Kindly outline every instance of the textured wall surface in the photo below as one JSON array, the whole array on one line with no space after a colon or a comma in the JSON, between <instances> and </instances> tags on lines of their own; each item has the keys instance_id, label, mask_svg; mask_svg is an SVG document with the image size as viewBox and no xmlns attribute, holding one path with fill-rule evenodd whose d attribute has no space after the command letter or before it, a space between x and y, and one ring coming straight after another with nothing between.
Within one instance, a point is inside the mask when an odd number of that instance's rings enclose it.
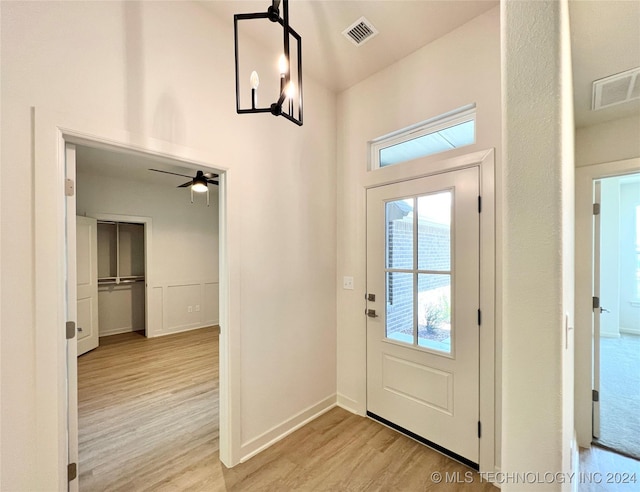
<instances>
[{"instance_id":1,"label":"textured wall surface","mask_svg":"<svg viewBox=\"0 0 640 492\"><path fill-rule=\"evenodd\" d=\"M503 352L502 472L560 472L570 470L570 453L573 430L573 340L565 340L565 323L573 324L573 128L567 2L528 2L508 1L502 3L503 55L503 135L505 164L503 168L504 202L503 215ZM549 489L560 490L562 484L503 484L503 490Z\"/></svg>"}]
</instances>

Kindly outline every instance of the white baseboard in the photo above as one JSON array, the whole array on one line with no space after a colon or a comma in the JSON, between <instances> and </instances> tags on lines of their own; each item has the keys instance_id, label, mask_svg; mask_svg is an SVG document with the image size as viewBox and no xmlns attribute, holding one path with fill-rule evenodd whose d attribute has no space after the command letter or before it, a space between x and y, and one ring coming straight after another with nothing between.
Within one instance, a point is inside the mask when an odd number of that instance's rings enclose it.
<instances>
[{"instance_id":1,"label":"white baseboard","mask_svg":"<svg viewBox=\"0 0 640 492\"><path fill-rule=\"evenodd\" d=\"M611 332L601 331L600 336L602 338L620 338L620 332Z\"/></svg>"},{"instance_id":2,"label":"white baseboard","mask_svg":"<svg viewBox=\"0 0 640 492\"><path fill-rule=\"evenodd\" d=\"M190 325L185 325L177 327L160 332L154 334L153 337L157 337L175 334L199 329L207 327L212 326L218 325L220 323L214 321L210 321L210 322L194 324Z\"/></svg>"},{"instance_id":3,"label":"white baseboard","mask_svg":"<svg viewBox=\"0 0 640 492\"><path fill-rule=\"evenodd\" d=\"M130 327L113 328L108 330L99 330L99 337L104 337L118 334L134 332L135 331L144 331L144 327L143 327L139 330L137 330L130 326Z\"/></svg>"},{"instance_id":4,"label":"white baseboard","mask_svg":"<svg viewBox=\"0 0 640 492\"><path fill-rule=\"evenodd\" d=\"M571 460L572 460L570 472L575 473L575 477L579 475L579 448L577 440L577 435L575 429L573 435L571 445L571 449L572 453ZM572 483L571 488L572 492L578 492L578 486L579 480L575 480L570 483Z\"/></svg>"},{"instance_id":5,"label":"white baseboard","mask_svg":"<svg viewBox=\"0 0 640 492\"><path fill-rule=\"evenodd\" d=\"M240 463L244 462L287 436L336 406L336 395L334 394L300 412L292 417L273 427L259 436L241 445L241 456Z\"/></svg>"},{"instance_id":6,"label":"white baseboard","mask_svg":"<svg viewBox=\"0 0 640 492\"><path fill-rule=\"evenodd\" d=\"M498 466L495 466L494 472L495 474L495 476L500 476L501 470L502 469ZM494 487L501 489L501 485L503 485L499 482L491 482Z\"/></svg>"},{"instance_id":7,"label":"white baseboard","mask_svg":"<svg viewBox=\"0 0 640 492\"><path fill-rule=\"evenodd\" d=\"M338 406L354 414L359 415L363 414L357 410L358 406L358 402L340 393L337 393L337 406Z\"/></svg>"},{"instance_id":8,"label":"white baseboard","mask_svg":"<svg viewBox=\"0 0 640 492\"><path fill-rule=\"evenodd\" d=\"M637 329L625 327L620 327L620 333L623 334L633 335L640 336L640 329Z\"/></svg>"}]
</instances>

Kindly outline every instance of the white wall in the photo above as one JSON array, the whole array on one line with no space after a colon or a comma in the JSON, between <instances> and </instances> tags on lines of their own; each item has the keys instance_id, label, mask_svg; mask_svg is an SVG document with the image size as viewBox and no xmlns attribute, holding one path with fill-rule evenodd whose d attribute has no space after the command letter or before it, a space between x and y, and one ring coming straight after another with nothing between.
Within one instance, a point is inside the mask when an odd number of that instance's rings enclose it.
<instances>
[{"instance_id":1,"label":"white wall","mask_svg":"<svg viewBox=\"0 0 640 492\"><path fill-rule=\"evenodd\" d=\"M366 410L366 324L364 296L366 267L365 190L370 174L367 170L367 144L370 140L472 103L477 103L477 144L425 159L431 163L446 158L495 147L498 167L500 162L500 95L499 12L497 8L486 13L340 94L338 105L338 293L338 403L363 415ZM342 276L354 276L354 290L342 290L341 285ZM403 166L395 166L396 179L402 179Z\"/></svg>"},{"instance_id":2,"label":"white wall","mask_svg":"<svg viewBox=\"0 0 640 492\"><path fill-rule=\"evenodd\" d=\"M573 337L566 328L573 326L573 250L574 178L572 88L567 1L506 1L501 4L502 15L504 194L502 251L503 255L503 362L502 471L507 473L520 472L567 472L572 468L573 410ZM524 490L533 489L558 490L570 487L556 482L552 484L503 484L503 490Z\"/></svg>"},{"instance_id":3,"label":"white wall","mask_svg":"<svg viewBox=\"0 0 640 492\"><path fill-rule=\"evenodd\" d=\"M620 293L619 305L620 321L620 332L640 335L640 300L637 290L638 280L636 276L637 269L636 242L636 207L640 206L640 182L620 182L620 236L619 249L620 267L619 271Z\"/></svg>"},{"instance_id":4,"label":"white wall","mask_svg":"<svg viewBox=\"0 0 640 492\"><path fill-rule=\"evenodd\" d=\"M230 321L221 334L231 345L235 382L231 406L220 411L236 415L232 429L222 429L233 444L233 462L293 428L304 417L335 402L335 294L336 234L335 95L305 78L305 123L302 128L270 115L235 115L232 19L217 20L199 5L189 2L53 2L1 2L2 180L1 199L2 251L1 388L3 405L1 411L1 490L48 490L63 486L64 451L52 439L63 422L56 386L44 385L51 364L61 360L59 352L40 358L36 349L51 330L63 329L34 309L42 300L35 297L37 272L34 258L58 239L36 241L34 233L50 209L35 209L33 162L56 171L55 151L43 156L39 146L33 155L32 107L36 108L35 124L41 114L62 115L82 132L86 124L98 135L118 135L143 148L152 143L158 149L191 149L212 165L226 170Z\"/></svg>"},{"instance_id":5,"label":"white wall","mask_svg":"<svg viewBox=\"0 0 640 492\"><path fill-rule=\"evenodd\" d=\"M640 114L587 127L577 128L575 138L575 162L578 167L633 158L640 156Z\"/></svg>"},{"instance_id":6,"label":"white wall","mask_svg":"<svg viewBox=\"0 0 640 492\"><path fill-rule=\"evenodd\" d=\"M93 217L106 214L148 217L152 219L152 238L150 254L151 263L146 273L147 287L150 291L149 328L154 335L163 335L219 323L218 290L219 286L218 271L219 258L218 237L218 192L216 187L211 187L209 208L203 195L196 195L192 205L189 190L82 173L82 164L79 160L77 179L77 214ZM100 325L101 337L109 333ZM104 293L99 293L101 305L108 301L102 298Z\"/></svg>"},{"instance_id":7,"label":"white wall","mask_svg":"<svg viewBox=\"0 0 640 492\"><path fill-rule=\"evenodd\" d=\"M618 177L601 180L600 249L600 305L609 312L603 312L600 318L600 331L602 337L620 337L620 202L620 183Z\"/></svg>"}]
</instances>

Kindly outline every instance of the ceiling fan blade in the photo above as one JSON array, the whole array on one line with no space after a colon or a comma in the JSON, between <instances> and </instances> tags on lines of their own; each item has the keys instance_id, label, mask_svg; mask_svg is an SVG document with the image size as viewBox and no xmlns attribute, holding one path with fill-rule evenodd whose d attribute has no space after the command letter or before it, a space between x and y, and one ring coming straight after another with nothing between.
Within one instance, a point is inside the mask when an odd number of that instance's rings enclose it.
<instances>
[{"instance_id":1,"label":"ceiling fan blade","mask_svg":"<svg viewBox=\"0 0 640 492\"><path fill-rule=\"evenodd\" d=\"M213 173L208 172L203 174L204 177L209 179L212 178L216 178L220 175Z\"/></svg>"},{"instance_id":2,"label":"ceiling fan blade","mask_svg":"<svg viewBox=\"0 0 640 492\"><path fill-rule=\"evenodd\" d=\"M148 169L151 171L175 175L184 177L191 178L191 176L167 171L155 169Z\"/></svg>"},{"instance_id":3,"label":"ceiling fan blade","mask_svg":"<svg viewBox=\"0 0 640 492\"><path fill-rule=\"evenodd\" d=\"M218 181L215 181L211 179L207 179L207 182L211 184L217 185L219 184Z\"/></svg>"},{"instance_id":4,"label":"ceiling fan blade","mask_svg":"<svg viewBox=\"0 0 640 492\"><path fill-rule=\"evenodd\" d=\"M193 181L188 181L190 182L187 182L181 185L177 186L178 188L183 187L187 187L192 185L193 183Z\"/></svg>"}]
</instances>

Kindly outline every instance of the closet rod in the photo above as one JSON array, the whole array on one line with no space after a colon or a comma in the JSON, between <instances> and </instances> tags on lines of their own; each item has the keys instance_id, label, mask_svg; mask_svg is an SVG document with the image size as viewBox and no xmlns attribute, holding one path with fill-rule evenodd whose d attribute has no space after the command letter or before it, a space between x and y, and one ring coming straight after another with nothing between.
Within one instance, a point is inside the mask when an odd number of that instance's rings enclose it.
<instances>
[{"instance_id":1,"label":"closet rod","mask_svg":"<svg viewBox=\"0 0 640 492\"><path fill-rule=\"evenodd\" d=\"M118 221L114 221L99 219L97 219L97 223L100 224L106 224L115 225L122 224L140 226L144 226L144 223L136 222Z\"/></svg>"},{"instance_id":2,"label":"closet rod","mask_svg":"<svg viewBox=\"0 0 640 492\"><path fill-rule=\"evenodd\" d=\"M140 278L136 279L124 279L119 281L115 280L98 281L98 285L116 285L129 284L139 282L143 282L146 280L143 278Z\"/></svg>"}]
</instances>

